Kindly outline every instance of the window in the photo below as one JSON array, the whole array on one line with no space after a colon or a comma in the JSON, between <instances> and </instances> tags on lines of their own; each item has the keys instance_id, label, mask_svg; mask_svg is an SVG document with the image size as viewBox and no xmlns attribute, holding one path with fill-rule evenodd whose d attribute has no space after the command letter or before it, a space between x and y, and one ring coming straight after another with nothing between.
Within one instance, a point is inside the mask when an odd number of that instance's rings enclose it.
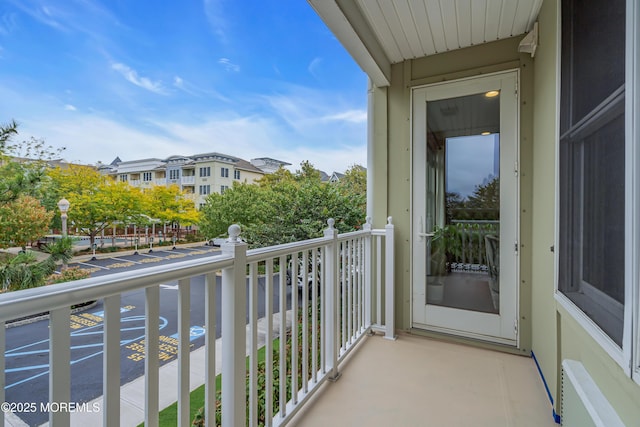
<instances>
[{"instance_id":1,"label":"window","mask_svg":"<svg viewBox=\"0 0 640 427\"><path fill-rule=\"evenodd\" d=\"M562 5L562 20L559 177L560 181L559 244L559 291L569 299L622 349L623 345L625 298L625 40L625 0L602 0L593 2L587 7L579 0L563 0Z\"/></svg>"},{"instance_id":2,"label":"window","mask_svg":"<svg viewBox=\"0 0 640 427\"><path fill-rule=\"evenodd\" d=\"M199 194L202 195L209 195L210 193L210 185L200 185L199 188Z\"/></svg>"},{"instance_id":3,"label":"window","mask_svg":"<svg viewBox=\"0 0 640 427\"><path fill-rule=\"evenodd\" d=\"M169 173L169 179L172 180L178 180L180 177L180 171L178 170L170 170Z\"/></svg>"},{"instance_id":4,"label":"window","mask_svg":"<svg viewBox=\"0 0 640 427\"><path fill-rule=\"evenodd\" d=\"M211 168L209 167L203 167L199 168L199 176L202 177L209 177L211 174Z\"/></svg>"},{"instance_id":5,"label":"window","mask_svg":"<svg viewBox=\"0 0 640 427\"><path fill-rule=\"evenodd\" d=\"M126 174L123 174L119 175L119 178L121 182L127 182L128 180L128 175Z\"/></svg>"},{"instance_id":6,"label":"window","mask_svg":"<svg viewBox=\"0 0 640 427\"><path fill-rule=\"evenodd\" d=\"M224 193L229 187L225 185L222 185L220 190L220 194L224 194Z\"/></svg>"},{"instance_id":7,"label":"window","mask_svg":"<svg viewBox=\"0 0 640 427\"><path fill-rule=\"evenodd\" d=\"M240 170L234 170L234 179L236 180L240 180Z\"/></svg>"},{"instance_id":8,"label":"window","mask_svg":"<svg viewBox=\"0 0 640 427\"><path fill-rule=\"evenodd\" d=\"M228 178L229 174L229 168L223 168L225 167L221 168L221 177Z\"/></svg>"},{"instance_id":9,"label":"window","mask_svg":"<svg viewBox=\"0 0 640 427\"><path fill-rule=\"evenodd\" d=\"M147 181L147 182L152 180L152 172L144 172L143 175L143 181Z\"/></svg>"}]
</instances>

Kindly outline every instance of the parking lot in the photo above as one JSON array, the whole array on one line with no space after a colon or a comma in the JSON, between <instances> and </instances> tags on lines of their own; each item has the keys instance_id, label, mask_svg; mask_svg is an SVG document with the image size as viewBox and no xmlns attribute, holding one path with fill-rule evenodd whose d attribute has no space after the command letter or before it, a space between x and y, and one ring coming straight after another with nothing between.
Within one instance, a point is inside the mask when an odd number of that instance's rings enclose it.
<instances>
[{"instance_id":1,"label":"parking lot","mask_svg":"<svg viewBox=\"0 0 640 427\"><path fill-rule=\"evenodd\" d=\"M73 261L69 263L69 267L77 267L83 270L90 272L92 277L108 274L112 273L120 269L125 269L129 270L143 268L147 267L159 262L164 264L182 261L187 259L200 258L220 254L220 248L208 246L201 243L199 244L178 246L174 249L165 246L156 248L152 250L146 249L135 251L117 252L109 254L97 254L94 260L92 255L86 255L75 257Z\"/></svg>"}]
</instances>

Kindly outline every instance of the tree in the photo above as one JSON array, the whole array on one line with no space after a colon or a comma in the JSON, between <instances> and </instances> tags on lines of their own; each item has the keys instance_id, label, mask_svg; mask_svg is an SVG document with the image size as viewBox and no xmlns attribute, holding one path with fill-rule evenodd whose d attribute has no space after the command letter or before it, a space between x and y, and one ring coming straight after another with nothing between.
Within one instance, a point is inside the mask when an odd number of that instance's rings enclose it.
<instances>
[{"instance_id":1,"label":"tree","mask_svg":"<svg viewBox=\"0 0 640 427\"><path fill-rule=\"evenodd\" d=\"M294 174L282 169L271 175L267 175L256 184L237 184L223 194L211 194L202 210L203 217L200 226L208 237L214 237L227 232L228 226L234 223L241 225L244 239L254 248L319 237L327 226L327 218L335 218L336 228L341 232L357 230L364 223L365 213L366 195L350 191L347 186L343 187L321 182L319 172L308 162L303 162L300 169Z\"/></svg>"},{"instance_id":2,"label":"tree","mask_svg":"<svg viewBox=\"0 0 640 427\"><path fill-rule=\"evenodd\" d=\"M102 175L92 167L73 165L66 168L56 168L48 171L58 198L65 197L70 203L68 215L68 221L82 233L90 238L90 245L94 244L95 238L114 223L141 223L143 213L143 197L140 190L123 182L117 182L110 178Z\"/></svg>"},{"instance_id":3,"label":"tree","mask_svg":"<svg viewBox=\"0 0 640 427\"><path fill-rule=\"evenodd\" d=\"M148 191L144 193L145 200L143 206L147 215L155 219L159 219L162 224L173 223L173 222L187 225L191 225L199 222L199 214L195 207L194 201L176 185L168 186L154 186Z\"/></svg>"},{"instance_id":4,"label":"tree","mask_svg":"<svg viewBox=\"0 0 640 427\"><path fill-rule=\"evenodd\" d=\"M41 199L47 194L45 176L46 161L51 159L61 151L46 145L43 140L32 138L28 141L14 142L14 138L18 135L18 126L14 120L8 124L0 126L0 204L6 203L16 200L22 193Z\"/></svg>"},{"instance_id":5,"label":"tree","mask_svg":"<svg viewBox=\"0 0 640 427\"><path fill-rule=\"evenodd\" d=\"M472 195L469 196L465 204L466 208L475 212L473 219L494 220L499 219L500 205L500 196L499 177L494 177L484 185L477 185Z\"/></svg>"},{"instance_id":6,"label":"tree","mask_svg":"<svg viewBox=\"0 0 640 427\"><path fill-rule=\"evenodd\" d=\"M48 232L50 223L53 216L53 212L49 212L42 206L38 200L33 197L25 195L21 195L16 200L0 206L0 247L19 246L24 250L29 242L36 240L43 236Z\"/></svg>"}]
</instances>

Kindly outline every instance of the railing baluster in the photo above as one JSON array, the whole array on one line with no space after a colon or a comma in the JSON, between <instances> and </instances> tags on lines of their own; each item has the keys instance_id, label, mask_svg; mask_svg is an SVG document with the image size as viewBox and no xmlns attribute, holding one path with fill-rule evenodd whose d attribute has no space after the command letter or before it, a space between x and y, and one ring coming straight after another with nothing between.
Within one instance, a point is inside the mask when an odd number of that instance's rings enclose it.
<instances>
[{"instance_id":1,"label":"railing baluster","mask_svg":"<svg viewBox=\"0 0 640 427\"><path fill-rule=\"evenodd\" d=\"M145 324L145 427L157 427L159 423L159 356L158 352L159 344L159 285L155 285L145 289L145 311L146 315Z\"/></svg>"},{"instance_id":2,"label":"railing baluster","mask_svg":"<svg viewBox=\"0 0 640 427\"><path fill-rule=\"evenodd\" d=\"M104 330L103 375L103 425L108 426L120 426L120 379L121 375L120 364L120 319L121 315L120 310L121 296L118 294L110 297L105 297L103 302L104 310L104 322L103 326Z\"/></svg>"},{"instance_id":3,"label":"railing baluster","mask_svg":"<svg viewBox=\"0 0 640 427\"><path fill-rule=\"evenodd\" d=\"M309 288L308 265L309 259L308 255L309 251L305 250L303 253L303 263L304 267L302 297L302 344L302 365L301 369L302 373L302 389L305 394L308 392L308 316L309 312L308 308L309 294L308 296Z\"/></svg>"},{"instance_id":4,"label":"railing baluster","mask_svg":"<svg viewBox=\"0 0 640 427\"><path fill-rule=\"evenodd\" d=\"M6 382L5 369L5 362L6 340L6 335L5 322L0 320L0 403L6 402L5 391ZM4 411L0 411L0 425L5 426L5 418Z\"/></svg>"},{"instance_id":5,"label":"railing baluster","mask_svg":"<svg viewBox=\"0 0 640 427\"><path fill-rule=\"evenodd\" d=\"M190 406L189 383L190 359L190 279L181 279L178 283L178 364L178 425L186 427L190 425Z\"/></svg>"},{"instance_id":6,"label":"railing baluster","mask_svg":"<svg viewBox=\"0 0 640 427\"><path fill-rule=\"evenodd\" d=\"M281 418L286 417L286 391L287 381L286 362L287 358L286 349L286 324L287 302L286 296L287 294L287 270L286 257L282 255L279 259L280 297L280 302L279 306L280 312L279 354L279 402L280 406L279 410ZM297 286L294 276L295 272L292 268L290 272L291 283L291 287Z\"/></svg>"},{"instance_id":7,"label":"railing baluster","mask_svg":"<svg viewBox=\"0 0 640 427\"><path fill-rule=\"evenodd\" d=\"M301 279L302 267L300 263L299 253L297 251L292 257L292 274L295 280L292 280L291 296L292 304L292 315L291 338L291 377L290 381L291 387L291 400L293 404L297 404L298 390L298 335L298 287L299 289L298 281Z\"/></svg>"},{"instance_id":8,"label":"railing baluster","mask_svg":"<svg viewBox=\"0 0 640 427\"><path fill-rule=\"evenodd\" d=\"M354 247L353 240L349 240L349 244L348 267L348 311L349 315L348 318L348 344L350 345L352 341L354 326L354 312L355 314L354 305L354 285L353 281L354 277L353 272L354 251Z\"/></svg>"},{"instance_id":9,"label":"railing baluster","mask_svg":"<svg viewBox=\"0 0 640 427\"><path fill-rule=\"evenodd\" d=\"M216 358L216 284L216 277L215 273L207 273L205 276L205 375L205 419L207 427L214 427L216 423L216 366L215 362Z\"/></svg>"},{"instance_id":10,"label":"railing baluster","mask_svg":"<svg viewBox=\"0 0 640 427\"><path fill-rule=\"evenodd\" d=\"M273 283L273 258L268 258L265 263L265 305L266 327L265 362L265 391L264 395L265 401L265 427L269 427L272 425L273 411L273 294L274 290Z\"/></svg>"},{"instance_id":11,"label":"railing baluster","mask_svg":"<svg viewBox=\"0 0 640 427\"><path fill-rule=\"evenodd\" d=\"M364 241L361 236L358 240L358 249L359 255L357 261L357 269L359 294L358 327L359 333L363 331L364 323L365 300L364 296L365 294L363 266L364 248Z\"/></svg>"},{"instance_id":12,"label":"railing baluster","mask_svg":"<svg viewBox=\"0 0 640 427\"><path fill-rule=\"evenodd\" d=\"M258 336L258 327L257 323L258 319L257 302L257 286L258 274L257 263L251 263L249 266L249 314L250 336L249 378L249 426L253 427L257 426L258 416L258 399L257 382L258 371L257 367L258 363L257 359L258 343L257 344Z\"/></svg>"},{"instance_id":13,"label":"railing baluster","mask_svg":"<svg viewBox=\"0 0 640 427\"><path fill-rule=\"evenodd\" d=\"M63 403L70 402L70 311L69 306L56 309L50 311L50 330L49 385L49 402L53 404L54 402ZM67 411L51 411L49 415L49 424L52 426L64 426L70 424L70 413Z\"/></svg>"},{"instance_id":14,"label":"railing baluster","mask_svg":"<svg viewBox=\"0 0 640 427\"><path fill-rule=\"evenodd\" d=\"M317 330L318 324L317 320L318 310L317 306L318 302L318 273L319 275L318 266L318 259L319 261L318 249L313 249L312 254L312 289L311 287L312 295L312 357L312 378L314 382L317 382L318 362L318 341Z\"/></svg>"},{"instance_id":15,"label":"railing baluster","mask_svg":"<svg viewBox=\"0 0 640 427\"><path fill-rule=\"evenodd\" d=\"M338 327L341 328L342 333L339 341L341 349L346 349L346 344L348 340L348 332L347 328L348 322L348 310L347 303L348 305L347 293L348 291L347 284L348 264L347 266L348 254L348 245L346 241L339 243L341 248L340 252L341 262L341 282L340 280L341 293L338 301L342 310L342 315Z\"/></svg>"}]
</instances>

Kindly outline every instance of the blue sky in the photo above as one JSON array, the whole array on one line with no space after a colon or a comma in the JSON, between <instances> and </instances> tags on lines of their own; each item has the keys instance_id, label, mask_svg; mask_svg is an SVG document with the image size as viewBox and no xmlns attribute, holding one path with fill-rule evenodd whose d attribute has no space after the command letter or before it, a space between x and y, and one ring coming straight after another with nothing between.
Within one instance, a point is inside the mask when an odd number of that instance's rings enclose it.
<instances>
[{"instance_id":1,"label":"blue sky","mask_svg":"<svg viewBox=\"0 0 640 427\"><path fill-rule=\"evenodd\" d=\"M353 164L366 164L366 77L305 0L196 0L178 1L121 0L1 0L0 5L0 124L15 119L19 124L19 140L37 137L56 147L66 147L64 159L83 163L110 162L117 156L125 160L216 151L244 158L272 157L292 163L296 168L303 159L326 171L342 171Z\"/></svg>"}]
</instances>

